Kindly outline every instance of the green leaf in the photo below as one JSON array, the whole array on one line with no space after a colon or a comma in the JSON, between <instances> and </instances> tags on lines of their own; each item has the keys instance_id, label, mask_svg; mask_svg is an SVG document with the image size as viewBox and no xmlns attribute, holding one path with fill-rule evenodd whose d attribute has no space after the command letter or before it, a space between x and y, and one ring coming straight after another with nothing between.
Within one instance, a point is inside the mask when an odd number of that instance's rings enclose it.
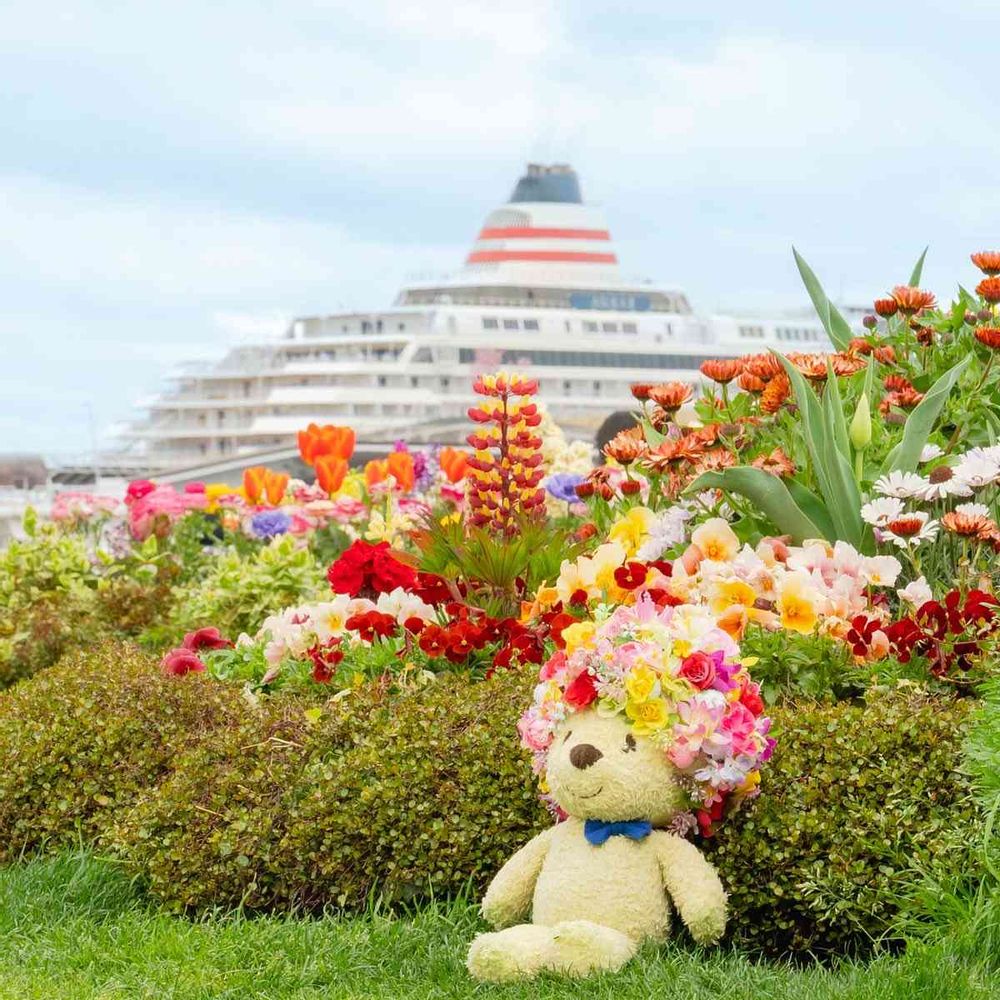
<instances>
[{"instance_id":1,"label":"green leaf","mask_svg":"<svg viewBox=\"0 0 1000 1000\"><path fill-rule=\"evenodd\" d=\"M826 417L821 403L802 375L780 354L774 351L789 378L799 406L802 428L811 459L813 473L836 530L836 537L857 546L861 543L864 527L860 517L861 500L848 459L838 448L833 427Z\"/></svg>"},{"instance_id":2,"label":"green leaf","mask_svg":"<svg viewBox=\"0 0 1000 1000\"><path fill-rule=\"evenodd\" d=\"M685 492L695 492L715 488L744 496L774 523L780 534L789 534L796 544L806 539L824 537L817 526L798 506L781 479L769 473L750 467L736 467L717 472L703 473Z\"/></svg>"},{"instance_id":3,"label":"green leaf","mask_svg":"<svg viewBox=\"0 0 1000 1000\"><path fill-rule=\"evenodd\" d=\"M912 271L909 281L909 285L913 287L918 287L920 283L924 263L929 246L925 246Z\"/></svg>"},{"instance_id":4,"label":"green leaf","mask_svg":"<svg viewBox=\"0 0 1000 1000\"><path fill-rule=\"evenodd\" d=\"M945 403L960 375L974 355L970 354L938 378L919 405L915 408L906 421L902 439L889 453L880 471L881 476L894 471L914 472L918 463L920 454L930 435Z\"/></svg>"},{"instance_id":5,"label":"green leaf","mask_svg":"<svg viewBox=\"0 0 1000 1000\"><path fill-rule=\"evenodd\" d=\"M835 541L838 536L829 512L821 500L803 484L792 478L784 482L795 503L802 511L816 526L819 530L819 535L813 537L822 537L829 541Z\"/></svg>"},{"instance_id":6,"label":"green leaf","mask_svg":"<svg viewBox=\"0 0 1000 1000\"><path fill-rule=\"evenodd\" d=\"M828 359L827 364L828 375L826 387L823 397L824 419L828 430L840 451L849 461L851 456L848 427L843 411L843 406L838 381L833 371L832 364Z\"/></svg>"},{"instance_id":7,"label":"green leaf","mask_svg":"<svg viewBox=\"0 0 1000 1000\"><path fill-rule=\"evenodd\" d=\"M807 263L793 246L793 254L800 274L823 326L831 341L838 350L846 350L853 335L849 324L829 300L818 279Z\"/></svg>"}]
</instances>

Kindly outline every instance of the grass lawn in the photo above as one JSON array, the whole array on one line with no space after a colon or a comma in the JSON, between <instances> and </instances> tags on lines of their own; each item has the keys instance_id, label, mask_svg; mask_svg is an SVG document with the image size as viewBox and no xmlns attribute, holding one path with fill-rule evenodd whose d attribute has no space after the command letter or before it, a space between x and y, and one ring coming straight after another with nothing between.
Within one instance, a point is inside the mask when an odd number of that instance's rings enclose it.
<instances>
[{"instance_id":1,"label":"grass lawn","mask_svg":"<svg viewBox=\"0 0 1000 1000\"><path fill-rule=\"evenodd\" d=\"M270 1000L353 997L430 998L442 997L541 998L571 997L602 998L803 998L853 997L877 1000L1000 997L1000 958L985 945L980 927L974 939L968 929L932 944L915 944L900 958L882 957L869 964L846 963L835 971L757 963L721 950L702 952L672 946L644 951L624 972L576 983L549 977L529 986L500 988L477 985L468 978L463 965L467 945L479 925L474 906L462 902L436 907L402 919L376 914L354 919L245 918L222 914L191 922L156 910L113 866L82 854L0 868L0 996L6 1000L107 1000L232 998ZM997 907L991 905L986 942L998 943Z\"/></svg>"}]
</instances>

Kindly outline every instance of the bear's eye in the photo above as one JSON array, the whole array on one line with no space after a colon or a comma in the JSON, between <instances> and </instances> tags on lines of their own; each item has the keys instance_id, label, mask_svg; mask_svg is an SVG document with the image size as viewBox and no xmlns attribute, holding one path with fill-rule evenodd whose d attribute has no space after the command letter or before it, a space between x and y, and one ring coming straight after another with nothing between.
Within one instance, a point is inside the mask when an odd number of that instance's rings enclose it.
<instances>
[{"instance_id":1,"label":"bear's eye","mask_svg":"<svg viewBox=\"0 0 1000 1000\"><path fill-rule=\"evenodd\" d=\"M631 752L635 751L637 745L634 737L631 733L626 735L625 740L624 752Z\"/></svg>"}]
</instances>

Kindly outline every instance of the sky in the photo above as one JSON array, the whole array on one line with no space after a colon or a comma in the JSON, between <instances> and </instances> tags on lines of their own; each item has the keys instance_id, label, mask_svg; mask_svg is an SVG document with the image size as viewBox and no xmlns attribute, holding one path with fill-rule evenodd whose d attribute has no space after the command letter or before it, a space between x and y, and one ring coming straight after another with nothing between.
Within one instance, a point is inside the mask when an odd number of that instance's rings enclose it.
<instances>
[{"instance_id":1,"label":"sky","mask_svg":"<svg viewBox=\"0 0 1000 1000\"><path fill-rule=\"evenodd\" d=\"M1000 245L996 105L990 82L1000 27L1000 5L990 0L808 3L635 1L626 5L512 0L309 2L5 0L0 17L0 451L39 451L56 460L85 456L181 361L218 359L232 343L280 332L292 316L387 305L405 280L457 268L487 212L505 200L526 161L569 161L580 172L585 199L604 206L624 272L684 288L698 310L792 308L806 303L790 253L796 244L837 300L862 303L906 278L922 247L930 244L924 284L943 296L976 278L967 254Z\"/></svg>"}]
</instances>

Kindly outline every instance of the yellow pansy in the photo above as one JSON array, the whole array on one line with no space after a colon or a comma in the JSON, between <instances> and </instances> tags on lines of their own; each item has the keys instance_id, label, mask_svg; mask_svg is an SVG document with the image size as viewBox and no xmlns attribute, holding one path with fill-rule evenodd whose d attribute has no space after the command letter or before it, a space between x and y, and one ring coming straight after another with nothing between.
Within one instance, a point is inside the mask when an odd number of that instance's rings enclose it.
<instances>
[{"instance_id":1,"label":"yellow pansy","mask_svg":"<svg viewBox=\"0 0 1000 1000\"><path fill-rule=\"evenodd\" d=\"M631 558L649 537L656 520L655 514L648 508L639 506L632 509L612 526L609 532L610 539L621 544L625 550L627 557Z\"/></svg>"},{"instance_id":2,"label":"yellow pansy","mask_svg":"<svg viewBox=\"0 0 1000 1000\"><path fill-rule=\"evenodd\" d=\"M668 704L663 698L649 698L640 702L630 700L626 701L626 714L633 722L634 731L638 735L651 735L664 728L669 720L669 711Z\"/></svg>"},{"instance_id":3,"label":"yellow pansy","mask_svg":"<svg viewBox=\"0 0 1000 1000\"><path fill-rule=\"evenodd\" d=\"M592 560L587 557L582 557L573 562L563 560L555 588L560 599L566 604L570 603L573 595L580 590L592 597L595 586L595 569Z\"/></svg>"},{"instance_id":4,"label":"yellow pansy","mask_svg":"<svg viewBox=\"0 0 1000 1000\"><path fill-rule=\"evenodd\" d=\"M691 538L692 542L707 560L722 562L728 561L735 557L739 550L739 540L728 523L722 518L712 518L702 524L693 531Z\"/></svg>"},{"instance_id":5,"label":"yellow pansy","mask_svg":"<svg viewBox=\"0 0 1000 1000\"><path fill-rule=\"evenodd\" d=\"M595 550L590 558L593 574L593 585L599 592L613 596L619 589L614 579L614 572L623 565L626 559L626 553L623 545L617 542L609 542L600 546Z\"/></svg>"},{"instance_id":6,"label":"yellow pansy","mask_svg":"<svg viewBox=\"0 0 1000 1000\"><path fill-rule=\"evenodd\" d=\"M646 665L639 665L630 670L625 679L625 688L630 700L638 703L645 701L651 697L658 688L658 678L656 672Z\"/></svg>"},{"instance_id":7,"label":"yellow pansy","mask_svg":"<svg viewBox=\"0 0 1000 1000\"><path fill-rule=\"evenodd\" d=\"M753 587L736 577L728 579L713 581L709 589L709 605L714 613L720 614L735 605L749 608L753 606L757 598L757 594Z\"/></svg>"},{"instance_id":8,"label":"yellow pansy","mask_svg":"<svg viewBox=\"0 0 1000 1000\"><path fill-rule=\"evenodd\" d=\"M586 645L591 641L596 630L596 626L593 622L585 621L575 623L562 630L562 634L567 654L571 653L576 649Z\"/></svg>"},{"instance_id":9,"label":"yellow pansy","mask_svg":"<svg viewBox=\"0 0 1000 1000\"><path fill-rule=\"evenodd\" d=\"M817 604L818 596L805 573L788 573L782 581L778 592L777 605L782 628L804 634L810 634L814 631L818 617Z\"/></svg>"}]
</instances>

